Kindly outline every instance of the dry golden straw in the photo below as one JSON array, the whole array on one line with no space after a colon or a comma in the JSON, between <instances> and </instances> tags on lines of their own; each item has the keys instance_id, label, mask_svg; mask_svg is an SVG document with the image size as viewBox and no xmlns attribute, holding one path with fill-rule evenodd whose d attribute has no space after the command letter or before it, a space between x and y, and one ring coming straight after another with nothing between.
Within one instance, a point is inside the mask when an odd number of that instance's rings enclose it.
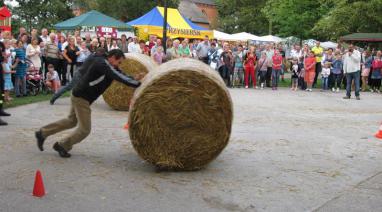
<instances>
[{"instance_id":1,"label":"dry golden straw","mask_svg":"<svg viewBox=\"0 0 382 212\"><path fill-rule=\"evenodd\" d=\"M129 109L130 102L135 90L134 88L130 87L116 81L114 81L110 87L104 92L103 97L106 103L112 108L116 110L123 111L128 111ZM123 72L128 75L135 77L140 74L144 74L145 75L149 72L155 69L157 66L153 60L149 57L145 55L141 54L131 53L127 53L129 54L125 54L126 58L120 67Z\"/></svg>"},{"instance_id":2,"label":"dry golden straw","mask_svg":"<svg viewBox=\"0 0 382 212\"><path fill-rule=\"evenodd\" d=\"M208 66L196 60L190 59L177 59L161 65L157 70L148 74L141 87L137 89L134 95L130 109L129 120L130 127L129 131L133 146L141 157L161 169L170 170L198 170L216 158L227 145L230 137L233 117L233 109L230 95L224 83L218 74Z\"/></svg>"}]
</instances>

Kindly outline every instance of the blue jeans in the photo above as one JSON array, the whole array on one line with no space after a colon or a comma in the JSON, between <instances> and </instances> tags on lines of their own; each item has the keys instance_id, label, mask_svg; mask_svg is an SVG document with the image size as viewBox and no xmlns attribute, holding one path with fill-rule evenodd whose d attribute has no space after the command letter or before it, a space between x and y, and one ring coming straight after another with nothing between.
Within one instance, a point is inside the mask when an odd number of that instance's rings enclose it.
<instances>
[{"instance_id":1,"label":"blue jeans","mask_svg":"<svg viewBox=\"0 0 382 212\"><path fill-rule=\"evenodd\" d=\"M26 85L26 76L15 76L15 90L16 96L20 96L21 94L26 96L27 92ZM20 90L20 86L21 88L21 93Z\"/></svg>"},{"instance_id":2,"label":"blue jeans","mask_svg":"<svg viewBox=\"0 0 382 212\"><path fill-rule=\"evenodd\" d=\"M329 78L327 77L322 77L322 89L324 90L328 90Z\"/></svg>"},{"instance_id":3,"label":"blue jeans","mask_svg":"<svg viewBox=\"0 0 382 212\"><path fill-rule=\"evenodd\" d=\"M346 95L347 97L351 97L351 92L352 82L354 79L355 89L355 95L356 97L360 96L360 71L356 71L358 72L348 73L346 73L347 84L346 85Z\"/></svg>"},{"instance_id":4,"label":"blue jeans","mask_svg":"<svg viewBox=\"0 0 382 212\"><path fill-rule=\"evenodd\" d=\"M272 87L278 87L278 83L280 75L281 70L277 70L273 69L272 72Z\"/></svg>"}]
</instances>

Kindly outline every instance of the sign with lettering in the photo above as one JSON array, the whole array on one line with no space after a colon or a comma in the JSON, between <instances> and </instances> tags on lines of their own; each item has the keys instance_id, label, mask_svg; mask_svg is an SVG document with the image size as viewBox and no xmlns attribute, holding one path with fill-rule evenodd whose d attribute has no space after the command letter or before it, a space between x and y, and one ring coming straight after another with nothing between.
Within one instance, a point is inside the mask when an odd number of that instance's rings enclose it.
<instances>
[{"instance_id":1,"label":"sign with lettering","mask_svg":"<svg viewBox=\"0 0 382 212\"><path fill-rule=\"evenodd\" d=\"M174 35L181 35L179 36L183 35L196 36L200 36L201 34L202 33L198 30L190 29L183 29L173 28L169 27L168 30L168 32Z\"/></svg>"},{"instance_id":2,"label":"sign with lettering","mask_svg":"<svg viewBox=\"0 0 382 212\"><path fill-rule=\"evenodd\" d=\"M112 27L106 27L98 26L97 28L97 32L96 32L98 37L107 37L109 36L113 38L117 38L117 32L116 28Z\"/></svg>"}]
</instances>

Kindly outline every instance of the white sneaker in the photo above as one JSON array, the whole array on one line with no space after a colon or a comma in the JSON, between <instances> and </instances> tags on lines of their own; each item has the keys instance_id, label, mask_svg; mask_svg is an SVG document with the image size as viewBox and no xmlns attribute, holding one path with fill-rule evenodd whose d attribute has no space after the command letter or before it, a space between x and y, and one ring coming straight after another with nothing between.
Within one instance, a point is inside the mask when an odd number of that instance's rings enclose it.
<instances>
[{"instance_id":1,"label":"white sneaker","mask_svg":"<svg viewBox=\"0 0 382 212\"><path fill-rule=\"evenodd\" d=\"M258 89L258 86L256 86L255 89Z\"/></svg>"},{"instance_id":2,"label":"white sneaker","mask_svg":"<svg viewBox=\"0 0 382 212\"><path fill-rule=\"evenodd\" d=\"M264 83L261 83L261 88L263 91L264 87Z\"/></svg>"},{"instance_id":3,"label":"white sneaker","mask_svg":"<svg viewBox=\"0 0 382 212\"><path fill-rule=\"evenodd\" d=\"M335 92L335 88L333 86L332 91L333 92Z\"/></svg>"},{"instance_id":4,"label":"white sneaker","mask_svg":"<svg viewBox=\"0 0 382 212\"><path fill-rule=\"evenodd\" d=\"M340 88L337 88L336 92L338 92L336 93L340 92Z\"/></svg>"},{"instance_id":5,"label":"white sneaker","mask_svg":"<svg viewBox=\"0 0 382 212\"><path fill-rule=\"evenodd\" d=\"M380 93L380 90L377 89L376 92L379 93Z\"/></svg>"},{"instance_id":6,"label":"white sneaker","mask_svg":"<svg viewBox=\"0 0 382 212\"><path fill-rule=\"evenodd\" d=\"M248 89L248 86L245 86L246 89Z\"/></svg>"},{"instance_id":7,"label":"white sneaker","mask_svg":"<svg viewBox=\"0 0 382 212\"><path fill-rule=\"evenodd\" d=\"M375 91L372 89L370 89L370 92L373 93Z\"/></svg>"}]
</instances>

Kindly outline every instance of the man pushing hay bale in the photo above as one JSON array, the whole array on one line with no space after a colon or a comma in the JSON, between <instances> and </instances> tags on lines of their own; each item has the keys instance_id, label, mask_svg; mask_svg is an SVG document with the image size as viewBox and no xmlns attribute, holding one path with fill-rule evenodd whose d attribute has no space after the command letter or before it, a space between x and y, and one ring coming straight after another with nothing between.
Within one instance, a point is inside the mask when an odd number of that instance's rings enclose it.
<instances>
[{"instance_id":1,"label":"man pushing hay bale","mask_svg":"<svg viewBox=\"0 0 382 212\"><path fill-rule=\"evenodd\" d=\"M227 145L230 137L233 117L233 111L231 97L223 81L217 73L201 62L191 59L177 59L161 65L158 70L147 75L141 87L137 89L132 100L129 117L129 131L133 146L141 157L161 169L172 170L198 170L216 158Z\"/></svg>"},{"instance_id":2,"label":"man pushing hay bale","mask_svg":"<svg viewBox=\"0 0 382 212\"><path fill-rule=\"evenodd\" d=\"M135 88L130 87L116 81L114 81L111 86L107 89L103 95L105 102L112 108L116 110L123 111L129 111L130 102L135 90ZM120 67L123 73L133 77L137 77L140 75L146 76L145 75L156 68L157 66L153 60L149 57L145 55L141 54L133 53L124 54L126 58L123 62Z\"/></svg>"}]
</instances>

